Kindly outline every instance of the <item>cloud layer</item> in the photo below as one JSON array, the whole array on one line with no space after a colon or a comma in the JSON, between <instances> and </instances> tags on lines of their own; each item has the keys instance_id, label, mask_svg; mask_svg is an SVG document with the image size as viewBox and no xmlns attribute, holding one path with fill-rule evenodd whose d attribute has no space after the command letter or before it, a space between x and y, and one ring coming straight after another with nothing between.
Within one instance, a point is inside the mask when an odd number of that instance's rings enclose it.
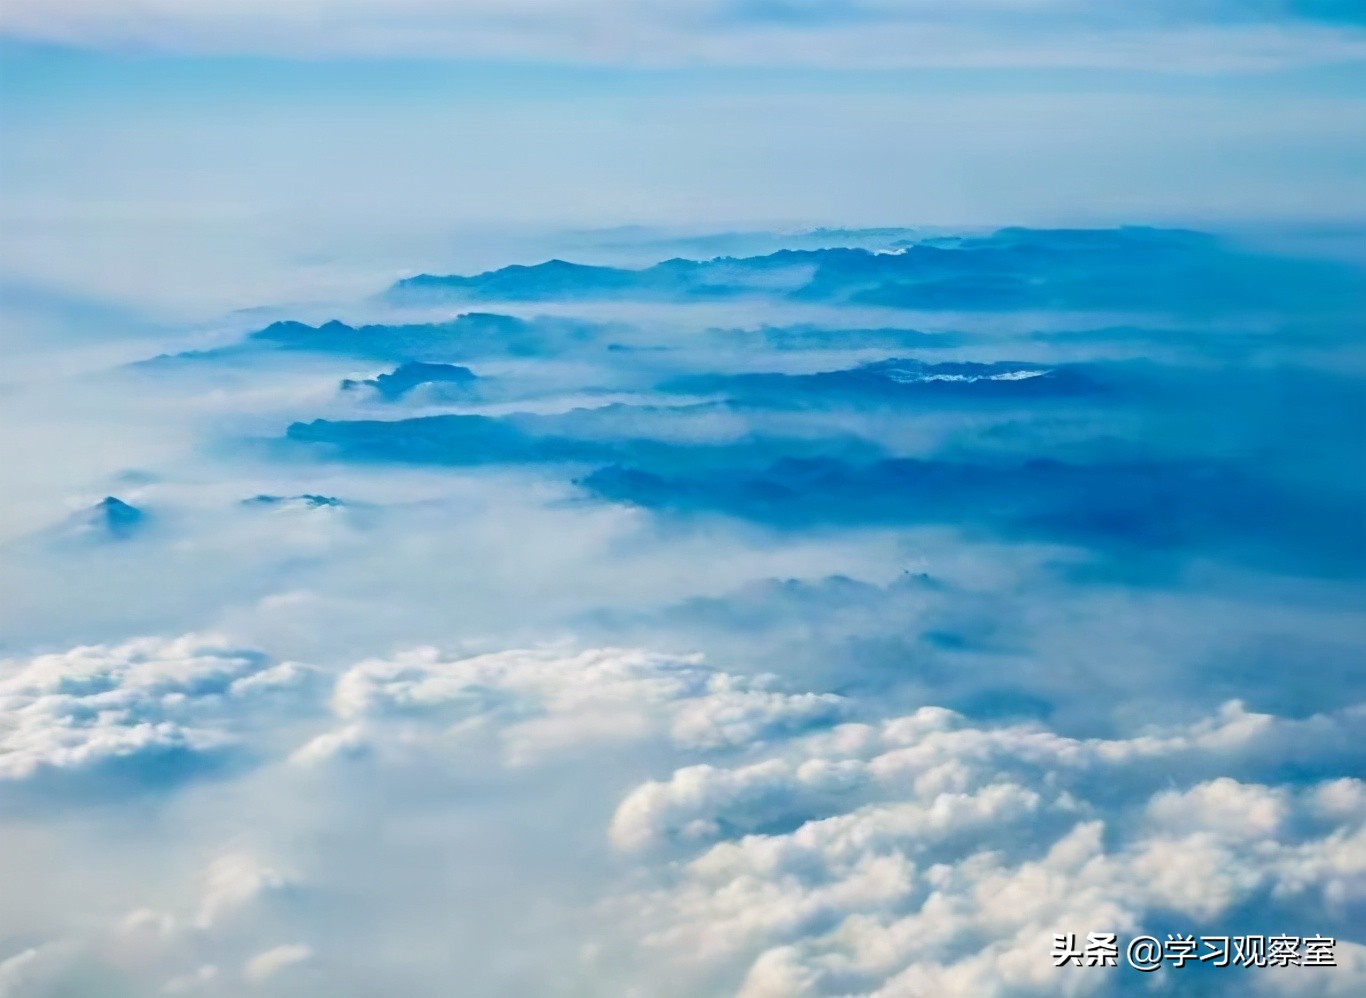
<instances>
[{"instance_id":1,"label":"cloud layer","mask_svg":"<svg viewBox=\"0 0 1366 998\"><path fill-rule=\"evenodd\" d=\"M10 5L1 23L7 33L23 38L111 48L130 47L217 53L466 56L638 65L779 65L856 67L993 66L1070 66L1192 70L1249 69L1360 59L1366 51L1359 11L1350 3L1225 0L1220 3L1115 5L1084 0L1046 0L1025 4L983 0L948 5L912 0L732 0L623 2L619 0L558 0L554 3L429 0L335 5L312 3L110 3L99 0L61 0L55 3Z\"/></svg>"},{"instance_id":2,"label":"cloud layer","mask_svg":"<svg viewBox=\"0 0 1366 998\"><path fill-rule=\"evenodd\" d=\"M331 813L382 788L393 821L456 828L468 801L441 789L452 776L502 788L482 799L480 819L492 834L511 808L546 800L544 786L572 772L587 809L558 831L581 842L589 865L615 871L593 883L573 934L590 944L564 972L669 996L732 990L743 995L1102 994L1123 986L1132 969L1055 968L1049 958L1055 933L1270 932L1339 937L1337 969L1249 969L1201 979L1218 992L1347 993L1366 979L1352 928L1366 900L1366 784L1351 776L1364 762L1366 705L1296 719L1251 711L1235 700L1191 724L1152 725L1116 738L1072 737L1039 723L982 724L937 706L879 718L876 703L818 693L777 693L770 679L716 671L697 659L628 649L540 648L453 658L425 648L355 664L300 702L290 671L186 637L45 656L24 666L15 690L108 686L196 698L226 740L259 730L262 714L293 702L292 715L325 724L324 704L342 726L257 752L262 769L231 793L246 806L265 806L283 789ZM368 856L380 878L318 861L338 848L366 848L367 830L264 812L254 837L274 841L275 859L245 843L223 844L187 882L140 886L164 898L123 894L124 910L30 945L0 963L0 979L13 995L44 994L91 974L114 987L140 980L171 993L233 994L243 983L286 993L301 987L351 994L343 938L369 924L365 906L379 903L416 942L430 934L402 915L404 850L381 844ZM677 767L657 778L630 777L667 759ZM440 976L442 963L426 957L408 973ZM43 777L37 766L7 774L11 780ZM61 731L68 721L49 712L46 725ZM52 767L85 763L65 756L46 761ZM8 699L6 721L28 706Z\"/></svg>"},{"instance_id":3,"label":"cloud layer","mask_svg":"<svg viewBox=\"0 0 1366 998\"><path fill-rule=\"evenodd\" d=\"M96 773L103 782L124 769L136 779L180 779L219 754L244 747L234 729L246 704L268 692L295 687L307 679L307 670L294 663L274 664L258 652L233 650L214 640L189 636L173 639L143 639L116 646L86 646L0 666L0 783L42 781L66 773Z\"/></svg>"},{"instance_id":4,"label":"cloud layer","mask_svg":"<svg viewBox=\"0 0 1366 998\"><path fill-rule=\"evenodd\" d=\"M1192 932L1233 919L1276 917L1310 935L1319 924L1342 926L1358 911L1363 883L1366 785L1344 777L1295 787L1246 782L1211 772L1263 773L1288 743L1301 760L1336 758L1360 737L1361 710L1297 723L1251 714L1234 702L1196 726L1113 741L1075 741L1040 728L975 729L950 712L928 708L876 727L846 726L791 746L790 754L737 768L691 767L632 791L617 811L610 832L619 849L684 852L671 868L671 886L617 902L652 924L649 941L663 953L698 953L700 961L748 963L740 993L748 995L849 994L1107 994L1122 971L1057 970L1038 960L1056 933L1111 931L1127 936L1168 923ZM1360 978L1360 971L1316 975L1306 970L1273 985L1327 995ZM762 832L772 825L796 826L789 832Z\"/></svg>"},{"instance_id":5,"label":"cloud layer","mask_svg":"<svg viewBox=\"0 0 1366 998\"><path fill-rule=\"evenodd\" d=\"M1366 986L1366 689L1361 685L1366 354L1359 343L1358 265L1296 249L1152 228L932 233L893 228L679 237L632 230L574 238L621 255L428 279L362 300L240 314L208 328L168 330L73 359L71 340L40 328L0 400L33 434L16 448L31 508L6 524L0 627L0 993L8 998L394 994L641 995L1121 995L1142 992L1353 994ZM1335 936L1338 968L1054 968L1055 934ZM813 9L769 6L749 16L798 31ZM850 6L834 13L850 26L893 14Z\"/></svg>"}]
</instances>

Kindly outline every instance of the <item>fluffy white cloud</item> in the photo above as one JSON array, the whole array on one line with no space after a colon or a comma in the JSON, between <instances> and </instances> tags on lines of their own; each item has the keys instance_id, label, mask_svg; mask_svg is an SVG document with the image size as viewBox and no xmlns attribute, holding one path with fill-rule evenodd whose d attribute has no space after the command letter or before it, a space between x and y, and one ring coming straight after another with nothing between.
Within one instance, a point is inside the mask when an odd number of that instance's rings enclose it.
<instances>
[{"instance_id":1,"label":"fluffy white cloud","mask_svg":"<svg viewBox=\"0 0 1366 998\"><path fill-rule=\"evenodd\" d=\"M1054 970L1050 956L1053 933L1108 931L1132 935L1160 913L1192 931L1220 931L1220 918L1255 899L1290 932L1341 931L1366 899L1366 784L1348 777L1305 785L1248 782L1214 773L1267 774L1287 754L1320 769L1359 765L1366 717L1359 708L1297 721L1252 713L1231 703L1216 718L1125 739L1070 739L1036 726L977 727L950 711L930 708L874 726L852 725L797 739L771 758L735 767L693 766L639 787L623 800L611 824L611 841L630 854L662 849L659 886L624 896L608 906L682 967L737 967L747 996L819 994L958 995L1097 993L1114 982L1100 969ZM1320 983L1306 968L1298 986L1339 985L1346 974L1360 987L1366 975L1348 970Z\"/></svg>"},{"instance_id":2,"label":"fluffy white cloud","mask_svg":"<svg viewBox=\"0 0 1366 998\"><path fill-rule=\"evenodd\" d=\"M483 743L509 764L531 763L572 750L599 779L584 782L586 794L618 805L601 832L627 880L594 884L590 896L604 898L580 928L591 947L637 946L674 969L680 995L719 986L748 996L1086 994L1107 986L1103 970L1054 971L1050 957L1054 932L1148 931L1157 917L1194 931L1223 931L1234 912L1254 903L1293 932L1343 934L1366 900L1366 784L1357 779L1366 740L1366 707L1296 718L1254 712L1233 700L1210 717L1109 738L1069 736L1038 723L985 725L938 706L873 722L847 723L851 710L872 708L834 695L783 691L772 677L749 678L708 667L701 658L631 649L547 647L463 656L422 648L344 668L327 692L310 683L317 670L192 636L86 647L7 664L0 676L8 780L149 751L127 733L160 724L205 751L232 744L288 690L304 697L291 721L331 708L333 729L308 739L277 737L263 755L303 763L374 753L403 766L406 746L461 752ZM159 904L136 899L101 928L56 938L0 965L11 990L69 976L87 959L172 993L226 994L285 986L287 969L307 962L320 981L335 973L327 920L310 910L301 874L243 845L217 854L189 893L163 891ZM258 769L260 780L232 791L246 806L303 790L345 811L357 770ZM621 769L590 764L650 744L679 768L618 795ZM285 842L317 866L306 825L264 806L258 837ZM352 872L322 863L307 876L386 905L389 873L355 888ZM408 780L399 772L382 798L403 822L406 792L429 793L429 779ZM1321 980L1268 974L1256 986L1302 994ZM1366 983L1366 973L1344 941L1343 966L1331 982ZM485 755L471 750L463 771L476 771ZM1286 763L1309 778L1287 783ZM526 768L528 789L545 769Z\"/></svg>"},{"instance_id":3,"label":"fluffy white cloud","mask_svg":"<svg viewBox=\"0 0 1366 998\"><path fill-rule=\"evenodd\" d=\"M300 944L286 944L263 952L251 958L244 967L243 976L249 983L260 983L270 978L287 968L307 961L313 956L311 947Z\"/></svg>"},{"instance_id":4,"label":"fluffy white cloud","mask_svg":"<svg viewBox=\"0 0 1366 998\"><path fill-rule=\"evenodd\" d=\"M678 770L669 780L639 786L622 804L613 821L612 834L617 844L630 848L667 840L680 832L709 827L723 811L728 827L756 828L768 824L905 791L923 799L970 792L1003 779L1039 780L1044 773L1059 787L1103 778L1112 790L1120 779L1139 786L1178 766L1189 777L1220 774L1231 766L1244 769L1288 757L1341 759L1361 754L1358 746L1366 732L1366 708L1352 707L1335 714L1292 720L1247 711L1241 703L1232 700L1214 716L1187 727L1155 731L1126 739L1078 739L1061 736L1037 724L977 728L952 711L931 707L875 725L851 724L804 739L792 753L733 769L699 765ZM1206 804L1218 812L1218 788L1207 795Z\"/></svg>"},{"instance_id":5,"label":"fluffy white cloud","mask_svg":"<svg viewBox=\"0 0 1366 998\"><path fill-rule=\"evenodd\" d=\"M771 737L833 722L844 712L844 699L831 694L787 693L775 689L773 676L746 678L710 669L696 656L674 656L633 649L593 649L577 652L551 648L506 651L465 658L448 658L433 648L420 648L386 659L367 660L346 671L337 681L331 700L334 711L351 725L313 740L295 755L301 761L313 761L337 752L359 752L369 741L366 728L391 722L434 723L461 731L493 730L505 747L509 761L520 764L565 749L660 737L680 748L702 750L758 744Z\"/></svg>"},{"instance_id":6,"label":"fluffy white cloud","mask_svg":"<svg viewBox=\"0 0 1366 998\"><path fill-rule=\"evenodd\" d=\"M6 5L0 23L7 33L21 37L86 45L219 52L259 52L292 54L447 55L629 64L883 66L1135 65L1203 70L1225 66L1270 66L1362 57L1366 44L1348 16L1318 21L1293 17L1294 8L1237 0L1211 5L1166 3L1122 6L1085 0L968 0L947 5L929 0L519 0L364 0L342 4L307 0L179 3L174 0L22 0Z\"/></svg>"},{"instance_id":7,"label":"fluffy white cloud","mask_svg":"<svg viewBox=\"0 0 1366 998\"><path fill-rule=\"evenodd\" d=\"M79 771L117 760L145 760L170 756L206 756L234 745L233 722L243 714L243 702L260 694L299 685L310 671L294 663L273 664L261 653L231 648L218 639L190 635L172 639L144 638L117 645L80 646L64 652L0 662L0 781L27 781L54 771Z\"/></svg>"}]
</instances>

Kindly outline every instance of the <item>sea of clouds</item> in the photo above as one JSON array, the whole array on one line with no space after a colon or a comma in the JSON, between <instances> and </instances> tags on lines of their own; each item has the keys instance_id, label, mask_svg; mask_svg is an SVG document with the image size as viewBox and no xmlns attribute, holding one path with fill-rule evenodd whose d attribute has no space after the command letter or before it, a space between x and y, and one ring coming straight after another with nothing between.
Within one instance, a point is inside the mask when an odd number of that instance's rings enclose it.
<instances>
[{"instance_id":1,"label":"sea of clouds","mask_svg":"<svg viewBox=\"0 0 1366 998\"><path fill-rule=\"evenodd\" d=\"M293 995L1091 995L1143 993L1354 995L1366 985L1366 367L1360 262L1178 229L945 231L891 229L673 235L645 230L568 234L534 263L472 275L422 274L348 302L253 310L191 325L49 294L7 295L0 671L0 996ZM1337 968L1054 968L1055 933L1334 936Z\"/></svg>"}]
</instances>

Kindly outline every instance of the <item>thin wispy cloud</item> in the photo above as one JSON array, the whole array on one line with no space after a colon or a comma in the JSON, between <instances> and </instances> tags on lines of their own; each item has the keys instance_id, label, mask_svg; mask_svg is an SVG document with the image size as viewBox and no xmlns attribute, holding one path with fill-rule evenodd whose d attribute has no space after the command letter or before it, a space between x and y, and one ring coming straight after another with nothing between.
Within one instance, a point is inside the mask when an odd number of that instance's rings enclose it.
<instances>
[{"instance_id":1,"label":"thin wispy cloud","mask_svg":"<svg viewBox=\"0 0 1366 998\"><path fill-rule=\"evenodd\" d=\"M11 37L91 47L211 54L266 54L286 56L443 56L645 66L746 65L841 68L1018 67L1122 68L1190 72L1269 69L1360 60L1366 55L1366 34L1359 8L1351 4L1241 0L1211 3L1114 4L1103 0L971 0L946 4L916 0L662 0L555 0L549 3L520 0L405 0L336 4L324 2L171 3L160 0L61 0L8 5L0 26Z\"/></svg>"}]
</instances>

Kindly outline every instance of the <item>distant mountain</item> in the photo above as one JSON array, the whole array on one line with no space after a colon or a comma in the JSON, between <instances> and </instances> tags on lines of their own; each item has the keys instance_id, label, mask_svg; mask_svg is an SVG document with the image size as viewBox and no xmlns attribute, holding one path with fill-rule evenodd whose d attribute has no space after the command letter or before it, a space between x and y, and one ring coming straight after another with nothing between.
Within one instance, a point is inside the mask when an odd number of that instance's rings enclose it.
<instances>
[{"instance_id":1,"label":"distant mountain","mask_svg":"<svg viewBox=\"0 0 1366 998\"><path fill-rule=\"evenodd\" d=\"M70 522L68 533L78 536L91 536L115 540L129 539L145 527L148 517L145 511L114 496L107 496L99 502L75 515Z\"/></svg>"},{"instance_id":2,"label":"distant mountain","mask_svg":"<svg viewBox=\"0 0 1366 998\"><path fill-rule=\"evenodd\" d=\"M1073 463L1040 458L1005 463L903 458L856 463L830 457L786 458L767 466L671 474L620 464L604 467L579 480L580 486L601 498L674 513L720 512L776 527L797 528L821 524L949 523L966 530L980 529L1019 539L1042 539L1142 554L1195 548L1254 563L1360 577L1366 554L1366 529L1358 504L1335 497L1308 497L1229 463L1150 460Z\"/></svg>"},{"instance_id":3,"label":"distant mountain","mask_svg":"<svg viewBox=\"0 0 1366 998\"><path fill-rule=\"evenodd\" d=\"M828 304L935 310L1114 309L1166 313L1287 306L1333 309L1352 306L1366 290L1364 272L1354 265L1258 255L1204 233L1178 229L1125 227L1109 229L1004 229L982 236L937 236L894 241L895 249L882 250L856 246L786 249L758 256L673 259L638 269L580 264L557 259L530 266L518 265L469 276L423 274L397 282L385 294L390 303L410 305L458 301L562 301L608 299L683 302L761 296Z\"/></svg>"},{"instance_id":4,"label":"distant mountain","mask_svg":"<svg viewBox=\"0 0 1366 998\"><path fill-rule=\"evenodd\" d=\"M354 391L364 387L372 388L384 401L396 401L421 385L436 384L468 388L478 380L476 375L466 367L455 365L415 361L402 364L391 373L381 374L373 379L360 380L344 379L340 386L343 391Z\"/></svg>"},{"instance_id":5,"label":"distant mountain","mask_svg":"<svg viewBox=\"0 0 1366 998\"><path fill-rule=\"evenodd\" d=\"M248 334L244 340L221 347L160 355L134 363L133 368L152 370L172 369L180 365L221 361L250 360L267 351L284 351L341 356L400 364L418 363L437 364L487 357L531 357L562 353L597 344L605 335L621 335L624 325L552 316L521 317L478 311L461 314L447 321L423 323L375 323L356 326L334 319L315 326L292 320L277 321Z\"/></svg>"},{"instance_id":6,"label":"distant mountain","mask_svg":"<svg viewBox=\"0 0 1366 998\"><path fill-rule=\"evenodd\" d=\"M811 300L898 307L1004 309L1038 306L1094 306L1144 303L1143 288L1157 281L1170 288L1172 270L1188 272L1198 264L1235 258L1211 236L1186 230L1130 227L1094 230L1041 230L1010 228L985 236L908 239L894 252L855 247L787 249L756 257L718 257L707 260L671 259L642 269L596 266L553 260L532 266L516 265L471 276L423 274L397 282L388 292L389 300L407 303L436 300L528 301L615 298L674 300L712 299L761 294ZM1205 285L1238 277L1226 270L1202 275Z\"/></svg>"},{"instance_id":7,"label":"distant mountain","mask_svg":"<svg viewBox=\"0 0 1366 998\"><path fill-rule=\"evenodd\" d=\"M491 340L503 344L525 335L525 323L513 317L488 313L468 313L446 323L395 325L378 324L354 326L333 319L316 327L295 321L278 321L250 335L249 341L285 349L390 358L404 351L426 351L440 343L473 337L481 342Z\"/></svg>"},{"instance_id":8,"label":"distant mountain","mask_svg":"<svg viewBox=\"0 0 1366 998\"><path fill-rule=\"evenodd\" d=\"M514 300L562 299L582 296L597 297L605 292L633 290L641 284L643 271L576 264L560 260L551 260L534 266L513 265L471 277L420 275L399 281L393 289L399 293L434 291L443 293L466 292L470 298Z\"/></svg>"},{"instance_id":9,"label":"distant mountain","mask_svg":"<svg viewBox=\"0 0 1366 998\"><path fill-rule=\"evenodd\" d=\"M653 435L695 407L677 409L620 404L553 414L516 413L495 417L467 414L450 414L394 420L318 420L290 424L285 435L294 443L322 447L334 457L353 460L465 466L570 462L599 464L622 462L663 471L694 471L704 468L748 466L784 455L800 457L832 456L849 460L873 460L885 454L879 445L842 432L819 437L791 437L748 434L734 439L705 442L671 439L676 434Z\"/></svg>"},{"instance_id":10,"label":"distant mountain","mask_svg":"<svg viewBox=\"0 0 1366 998\"><path fill-rule=\"evenodd\" d=\"M863 228L822 228L792 231L757 230L684 234L638 226L624 226L613 229L593 230L570 234L574 245L615 254L657 252L656 260L667 255L699 257L760 255L783 249L821 249L841 246L886 249L906 244L925 233L921 230L898 227Z\"/></svg>"},{"instance_id":11,"label":"distant mountain","mask_svg":"<svg viewBox=\"0 0 1366 998\"><path fill-rule=\"evenodd\" d=\"M447 322L420 324L377 324L354 326L335 320L314 327L297 321L278 321L248 336L248 345L396 361L435 364L451 359L485 356L533 356L592 341L601 328L578 320L543 317L528 319L486 312L469 312Z\"/></svg>"},{"instance_id":12,"label":"distant mountain","mask_svg":"<svg viewBox=\"0 0 1366 998\"><path fill-rule=\"evenodd\" d=\"M804 285L814 267L814 260L805 259L823 251L783 251L769 256L746 258L720 258L704 262L673 258L641 270L584 265L556 259L532 266L515 265L473 276L438 276L423 274L397 282L386 295L390 301L400 304L449 299L480 301L540 301L615 298L645 298L659 300L713 299L767 291L794 292Z\"/></svg>"},{"instance_id":13,"label":"distant mountain","mask_svg":"<svg viewBox=\"0 0 1366 998\"><path fill-rule=\"evenodd\" d=\"M320 508L333 508L345 506L344 502L336 497L314 494L304 494L288 496L261 494L249 499L243 500L243 504L250 506Z\"/></svg>"},{"instance_id":14,"label":"distant mountain","mask_svg":"<svg viewBox=\"0 0 1366 998\"><path fill-rule=\"evenodd\" d=\"M797 324L784 326L767 325L756 328L715 328L707 330L707 337L718 346L731 349L792 351L870 349L890 351L952 348L986 340L986 335L960 332L929 332L905 328L871 328Z\"/></svg>"},{"instance_id":15,"label":"distant mountain","mask_svg":"<svg viewBox=\"0 0 1366 998\"><path fill-rule=\"evenodd\" d=\"M937 405L1035 402L1106 393L1112 389L1098 377L1099 372L1082 365L1043 365L1013 361L928 363L910 359L889 359L849 369L803 374L756 372L736 374L700 374L679 376L660 385L661 390L697 395L724 394L738 404L783 409L797 409L832 403L875 406L932 404Z\"/></svg>"}]
</instances>

